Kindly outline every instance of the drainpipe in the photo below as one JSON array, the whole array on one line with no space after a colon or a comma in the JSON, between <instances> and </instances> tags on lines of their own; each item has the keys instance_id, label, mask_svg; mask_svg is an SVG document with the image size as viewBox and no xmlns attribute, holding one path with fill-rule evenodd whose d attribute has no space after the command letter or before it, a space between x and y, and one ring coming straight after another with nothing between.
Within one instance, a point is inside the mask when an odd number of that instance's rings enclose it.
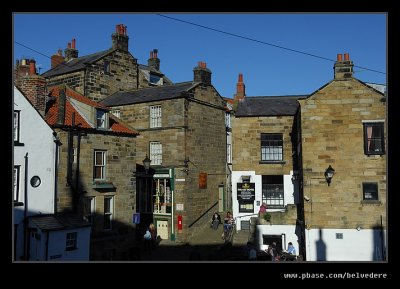
<instances>
[{"instance_id":1,"label":"drainpipe","mask_svg":"<svg viewBox=\"0 0 400 289\"><path fill-rule=\"evenodd\" d=\"M58 213L57 212L57 208L58 186L58 169L59 151L59 146L63 145L62 144L59 139L56 132L53 132L53 137L54 135L55 139L54 141L56 146L55 149L56 150L55 155L55 164L54 168L55 173L54 186L54 214Z\"/></svg>"},{"instance_id":2,"label":"drainpipe","mask_svg":"<svg viewBox=\"0 0 400 289\"><path fill-rule=\"evenodd\" d=\"M171 202L172 202L171 207L172 205L171 212L171 221L172 219L171 226L171 241L175 241L174 224L174 189L174 179L175 177L174 172L174 168L172 168L171 171L171 199L172 197Z\"/></svg>"},{"instance_id":3,"label":"drainpipe","mask_svg":"<svg viewBox=\"0 0 400 289\"><path fill-rule=\"evenodd\" d=\"M27 213L28 203L28 193L27 195L28 187L28 154L27 152L24 158L25 158L25 165L24 184L24 217L23 221L24 227L24 260L28 260L28 247L27 249L28 227Z\"/></svg>"},{"instance_id":4,"label":"drainpipe","mask_svg":"<svg viewBox=\"0 0 400 289\"><path fill-rule=\"evenodd\" d=\"M76 182L75 185L76 203L76 210L78 210L79 196L79 181L80 157L80 148L81 138L81 134L78 130L77 150L77 164L75 174L75 178Z\"/></svg>"}]
</instances>

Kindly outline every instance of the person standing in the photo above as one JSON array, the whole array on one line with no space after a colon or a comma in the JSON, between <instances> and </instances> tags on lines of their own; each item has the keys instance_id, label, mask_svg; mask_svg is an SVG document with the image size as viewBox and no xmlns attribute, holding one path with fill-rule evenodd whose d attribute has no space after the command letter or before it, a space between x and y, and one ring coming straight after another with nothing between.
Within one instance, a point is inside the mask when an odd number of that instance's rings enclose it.
<instances>
[{"instance_id":1,"label":"person standing","mask_svg":"<svg viewBox=\"0 0 400 289\"><path fill-rule=\"evenodd\" d=\"M220 223L221 223L221 219L220 215L216 212L215 212L212 218L212 226L213 230L217 230Z\"/></svg>"}]
</instances>

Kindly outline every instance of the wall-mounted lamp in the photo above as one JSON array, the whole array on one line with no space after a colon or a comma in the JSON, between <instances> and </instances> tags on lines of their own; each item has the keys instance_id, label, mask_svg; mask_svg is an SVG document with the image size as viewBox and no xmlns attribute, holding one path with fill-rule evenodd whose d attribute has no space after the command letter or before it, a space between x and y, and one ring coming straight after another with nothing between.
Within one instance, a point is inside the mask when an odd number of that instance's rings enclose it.
<instances>
[{"instance_id":1,"label":"wall-mounted lamp","mask_svg":"<svg viewBox=\"0 0 400 289\"><path fill-rule=\"evenodd\" d=\"M329 166L326 170L324 174L327 182L328 183L328 187L329 186L333 177L335 171L331 166L330 164Z\"/></svg>"},{"instance_id":2,"label":"wall-mounted lamp","mask_svg":"<svg viewBox=\"0 0 400 289\"><path fill-rule=\"evenodd\" d=\"M147 174L150 168L151 158L150 160L147 154L146 155L146 156L144 160L143 159L143 163L145 170L146 174Z\"/></svg>"},{"instance_id":3,"label":"wall-mounted lamp","mask_svg":"<svg viewBox=\"0 0 400 289\"><path fill-rule=\"evenodd\" d=\"M359 227L358 225L356 228L357 231L360 231L361 229L360 225Z\"/></svg>"}]
</instances>

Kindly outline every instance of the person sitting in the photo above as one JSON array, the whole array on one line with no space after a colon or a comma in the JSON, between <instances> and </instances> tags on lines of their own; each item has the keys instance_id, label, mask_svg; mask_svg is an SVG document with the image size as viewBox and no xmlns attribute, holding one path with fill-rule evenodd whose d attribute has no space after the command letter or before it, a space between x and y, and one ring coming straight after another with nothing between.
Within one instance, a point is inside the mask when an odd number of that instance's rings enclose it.
<instances>
[{"instance_id":1,"label":"person sitting","mask_svg":"<svg viewBox=\"0 0 400 289\"><path fill-rule=\"evenodd\" d=\"M229 211L228 211L225 218L224 217L224 222L223 226L224 230L224 236L226 236L231 229L232 229L234 221L232 213Z\"/></svg>"},{"instance_id":2,"label":"person sitting","mask_svg":"<svg viewBox=\"0 0 400 289\"><path fill-rule=\"evenodd\" d=\"M296 250L292 243L293 242L289 242L288 244L287 253L288 253L292 255L296 255Z\"/></svg>"},{"instance_id":3,"label":"person sitting","mask_svg":"<svg viewBox=\"0 0 400 289\"><path fill-rule=\"evenodd\" d=\"M221 223L221 219L220 215L216 212L215 212L212 218L211 227L214 229L212 230L217 230L220 223Z\"/></svg>"}]
</instances>

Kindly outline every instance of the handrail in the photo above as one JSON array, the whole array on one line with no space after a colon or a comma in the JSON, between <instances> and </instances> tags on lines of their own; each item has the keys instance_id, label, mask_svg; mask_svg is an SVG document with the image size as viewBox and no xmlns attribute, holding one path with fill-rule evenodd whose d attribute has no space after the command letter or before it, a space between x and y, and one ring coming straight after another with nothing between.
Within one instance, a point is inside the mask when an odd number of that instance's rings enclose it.
<instances>
[{"instance_id":1,"label":"handrail","mask_svg":"<svg viewBox=\"0 0 400 289\"><path fill-rule=\"evenodd\" d=\"M206 214L213 208L217 205L218 205L219 201L218 201L208 209L202 214L194 221L187 227L189 228L191 227L196 223Z\"/></svg>"},{"instance_id":2,"label":"handrail","mask_svg":"<svg viewBox=\"0 0 400 289\"><path fill-rule=\"evenodd\" d=\"M258 213L254 214L250 214L238 216L235 218L240 218L250 216L258 216Z\"/></svg>"}]
</instances>

